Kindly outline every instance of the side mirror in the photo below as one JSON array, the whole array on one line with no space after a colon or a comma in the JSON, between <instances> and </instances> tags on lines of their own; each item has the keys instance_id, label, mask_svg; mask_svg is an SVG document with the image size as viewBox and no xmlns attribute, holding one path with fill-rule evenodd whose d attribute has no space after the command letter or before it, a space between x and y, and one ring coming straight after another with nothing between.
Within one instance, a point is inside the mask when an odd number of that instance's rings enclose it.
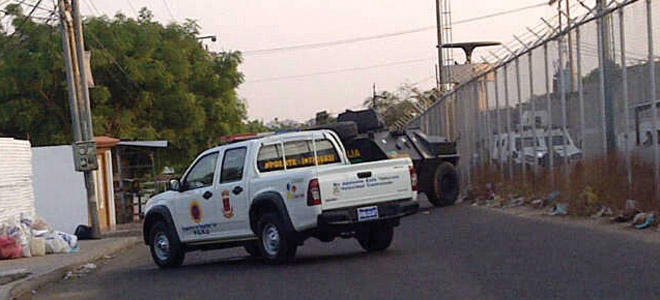
<instances>
[{"instance_id":1,"label":"side mirror","mask_svg":"<svg viewBox=\"0 0 660 300\"><path fill-rule=\"evenodd\" d=\"M171 179L168 183L168 190L175 191L181 191L181 184L179 180L177 179Z\"/></svg>"}]
</instances>

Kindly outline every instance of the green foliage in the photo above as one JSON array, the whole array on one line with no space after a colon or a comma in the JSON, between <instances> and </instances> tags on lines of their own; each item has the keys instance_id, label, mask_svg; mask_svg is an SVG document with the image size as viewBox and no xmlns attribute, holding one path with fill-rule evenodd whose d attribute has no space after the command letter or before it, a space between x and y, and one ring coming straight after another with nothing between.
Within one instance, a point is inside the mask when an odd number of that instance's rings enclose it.
<instances>
[{"instance_id":1,"label":"green foliage","mask_svg":"<svg viewBox=\"0 0 660 300\"><path fill-rule=\"evenodd\" d=\"M196 154L207 148L218 144L221 136L244 131L263 130L263 124L251 122L246 124L246 106L235 90L243 81L243 76L237 69L242 60L240 52L208 53L195 38L200 28L196 21L188 20L182 24L172 23L166 26L154 21L152 13L143 7L137 20L117 13L112 19L105 16L87 18L84 23L86 46L92 53L91 66L96 86L90 90L95 135L106 135L123 139L147 140L164 139L170 142L169 151L164 151L166 163L178 169L185 167ZM28 21L15 35L0 30L0 127L0 135L30 139L33 145L69 144L73 140L59 26ZM22 11L14 7L7 7L7 11L12 12L14 27L23 22Z\"/></svg>"},{"instance_id":2,"label":"green foliage","mask_svg":"<svg viewBox=\"0 0 660 300\"><path fill-rule=\"evenodd\" d=\"M397 121L405 116L417 113L414 105L434 102L436 93L434 89L425 91L423 91L416 87L404 84L395 91L393 92L383 91L377 94L375 100L371 97L366 98L363 103L364 106L374 109L381 117L383 121L388 126L393 124Z\"/></svg>"},{"instance_id":3,"label":"green foliage","mask_svg":"<svg viewBox=\"0 0 660 300\"><path fill-rule=\"evenodd\" d=\"M250 120L252 121L248 121L245 125L244 131L248 133L253 133L268 132L269 128L265 126L263 122L259 120Z\"/></svg>"}]
</instances>

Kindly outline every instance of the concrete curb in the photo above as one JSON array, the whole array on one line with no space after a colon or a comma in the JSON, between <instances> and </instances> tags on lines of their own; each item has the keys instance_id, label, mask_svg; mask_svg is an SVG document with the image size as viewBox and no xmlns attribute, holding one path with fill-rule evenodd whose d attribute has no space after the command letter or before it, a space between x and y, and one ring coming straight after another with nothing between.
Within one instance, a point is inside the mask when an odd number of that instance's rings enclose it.
<instances>
[{"instance_id":1,"label":"concrete curb","mask_svg":"<svg viewBox=\"0 0 660 300\"><path fill-rule=\"evenodd\" d=\"M38 289L50 283L61 280L68 272L73 270L83 264L96 261L104 257L133 247L139 244L141 240L139 237L128 237L100 251L90 253L65 266L40 274L34 274L24 279L16 281L0 287L0 300L9 300L14 299Z\"/></svg>"}]
</instances>

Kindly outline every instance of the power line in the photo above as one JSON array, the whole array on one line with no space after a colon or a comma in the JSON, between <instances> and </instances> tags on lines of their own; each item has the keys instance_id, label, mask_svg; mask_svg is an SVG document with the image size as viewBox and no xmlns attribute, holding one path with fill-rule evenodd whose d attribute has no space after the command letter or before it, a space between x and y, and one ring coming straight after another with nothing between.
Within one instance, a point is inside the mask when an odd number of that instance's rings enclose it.
<instances>
[{"instance_id":1,"label":"power line","mask_svg":"<svg viewBox=\"0 0 660 300\"><path fill-rule=\"evenodd\" d=\"M13 32L6 37L7 42L8 41L18 32L22 29L22 28L32 16L32 15L36 9L36 8L42 1L43 0L39 0L36 5L24 18L21 23L17 26ZM2 59L8 52L9 51L4 51L0 53L0 59ZM24 0L20 2L23 3L26 1Z\"/></svg>"},{"instance_id":2,"label":"power line","mask_svg":"<svg viewBox=\"0 0 660 300\"><path fill-rule=\"evenodd\" d=\"M37 9L51 13L51 12L55 11L54 9L50 9L48 8L42 7L37 4L30 3L26 1L22 1L20 4L24 5Z\"/></svg>"},{"instance_id":3,"label":"power line","mask_svg":"<svg viewBox=\"0 0 660 300\"><path fill-rule=\"evenodd\" d=\"M253 50L250 50L242 52L244 56L264 54L275 52L280 52L297 50L323 48L333 46L360 42L372 40L381 39L404 35L435 29L437 27L435 26L429 26L414 28L406 30L388 33L339 40L306 44L293 45ZM544 2L499 12L466 19L453 22L453 24L462 24L513 13L547 5L547 2Z\"/></svg>"},{"instance_id":4,"label":"power line","mask_svg":"<svg viewBox=\"0 0 660 300\"><path fill-rule=\"evenodd\" d=\"M422 79L416 81L410 84L410 85L415 86L416 86L431 79L435 78L435 74L433 75L431 75Z\"/></svg>"},{"instance_id":5,"label":"power line","mask_svg":"<svg viewBox=\"0 0 660 300\"><path fill-rule=\"evenodd\" d=\"M48 17L32 16L30 18L38 20L46 21L57 20L57 18ZM0 9L0 13L1 12L5 14L8 14L9 12L3 9Z\"/></svg>"},{"instance_id":6,"label":"power line","mask_svg":"<svg viewBox=\"0 0 660 300\"><path fill-rule=\"evenodd\" d=\"M130 76L123 67L112 54L110 51L108 51L95 34L91 31L86 31L87 35L90 37L104 50L103 53L105 53L116 66L123 75L127 78L129 82L135 86L137 86L136 82L132 80ZM128 93L131 91L120 81L115 78L112 72L110 74L121 87Z\"/></svg>"},{"instance_id":7,"label":"power line","mask_svg":"<svg viewBox=\"0 0 660 300\"><path fill-rule=\"evenodd\" d=\"M139 13L134 6L131 1L132 0L127 0L128 3L130 8L131 8L136 15L137 16L139 16Z\"/></svg>"},{"instance_id":8,"label":"power line","mask_svg":"<svg viewBox=\"0 0 660 300\"><path fill-rule=\"evenodd\" d=\"M9 35L9 37L13 36L17 31L18 33L27 22L31 17L33 13L34 13L36 9L42 1L43 0L39 0L36 5L32 8L28 14L16 28L16 30Z\"/></svg>"},{"instance_id":9,"label":"power line","mask_svg":"<svg viewBox=\"0 0 660 300\"><path fill-rule=\"evenodd\" d=\"M177 18L175 18L173 13L172 12L168 3L167 0L163 0L164 5L169 15L171 20L175 20Z\"/></svg>"},{"instance_id":10,"label":"power line","mask_svg":"<svg viewBox=\"0 0 660 300\"><path fill-rule=\"evenodd\" d=\"M386 67L398 65L410 64L422 62L427 62L435 58L433 57L422 58L409 60L399 61L368 66L347 68L341 69L332 70L303 74L283 76L258 79L250 81L246 81L246 83L255 83L280 80L301 78L315 76L332 74L365 70L370 69Z\"/></svg>"},{"instance_id":11,"label":"power line","mask_svg":"<svg viewBox=\"0 0 660 300\"><path fill-rule=\"evenodd\" d=\"M85 3L90 9L95 11L98 16L104 15L100 11L95 5L93 1L85 0Z\"/></svg>"}]
</instances>

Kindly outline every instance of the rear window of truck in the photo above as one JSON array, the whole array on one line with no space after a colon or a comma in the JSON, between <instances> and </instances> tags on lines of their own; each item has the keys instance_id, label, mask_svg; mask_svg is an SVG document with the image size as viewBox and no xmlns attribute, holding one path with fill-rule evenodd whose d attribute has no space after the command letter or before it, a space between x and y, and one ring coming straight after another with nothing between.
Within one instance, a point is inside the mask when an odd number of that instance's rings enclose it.
<instances>
[{"instance_id":1,"label":"rear window of truck","mask_svg":"<svg viewBox=\"0 0 660 300\"><path fill-rule=\"evenodd\" d=\"M286 157L286 162L283 158L283 154L280 144L264 146L259 151L257 162L257 166L260 172L267 172L280 170L284 169L285 163L287 169L293 169L307 167L317 165L322 165L340 162L340 159L336 149L330 141L326 139L316 140L316 158L314 155L314 145L311 140L288 141L284 143L284 153Z\"/></svg>"},{"instance_id":2,"label":"rear window of truck","mask_svg":"<svg viewBox=\"0 0 660 300\"><path fill-rule=\"evenodd\" d=\"M313 147L312 142L308 140L297 141L285 142L284 150L286 155L286 169L292 169L306 167L315 165L315 161Z\"/></svg>"},{"instance_id":3,"label":"rear window of truck","mask_svg":"<svg viewBox=\"0 0 660 300\"><path fill-rule=\"evenodd\" d=\"M261 172L265 172L283 170L284 168L284 164L282 148L278 143L273 145L268 145L261 147L258 154L257 163L258 170Z\"/></svg>"},{"instance_id":4,"label":"rear window of truck","mask_svg":"<svg viewBox=\"0 0 660 300\"><path fill-rule=\"evenodd\" d=\"M317 155L318 165L330 164L340 162L339 157L335 148L329 140L325 139L321 140L317 140L316 143Z\"/></svg>"}]
</instances>

